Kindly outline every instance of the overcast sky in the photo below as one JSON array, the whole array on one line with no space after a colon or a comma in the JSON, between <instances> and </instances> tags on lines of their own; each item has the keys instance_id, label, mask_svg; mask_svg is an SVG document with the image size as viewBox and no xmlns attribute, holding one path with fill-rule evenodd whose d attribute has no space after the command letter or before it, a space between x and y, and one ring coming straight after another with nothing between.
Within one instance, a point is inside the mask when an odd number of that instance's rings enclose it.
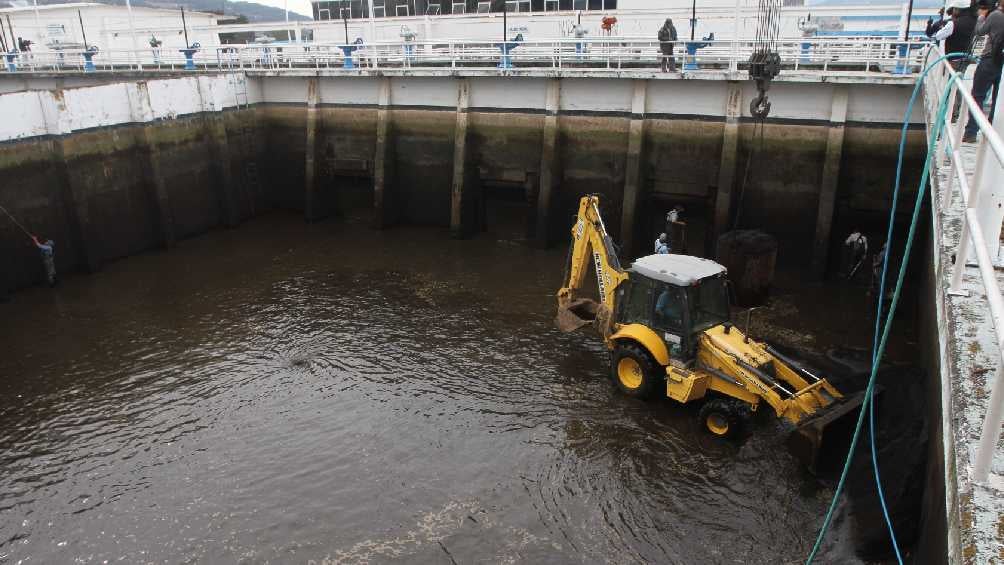
<instances>
[{"instance_id":1,"label":"overcast sky","mask_svg":"<svg viewBox=\"0 0 1004 565\"><path fill-rule=\"evenodd\" d=\"M288 0L288 9L292 12L296 12L308 16L312 16L311 4L309 0ZM282 0L246 0L251 2L276 7L282 9L286 9L286 3Z\"/></svg>"}]
</instances>

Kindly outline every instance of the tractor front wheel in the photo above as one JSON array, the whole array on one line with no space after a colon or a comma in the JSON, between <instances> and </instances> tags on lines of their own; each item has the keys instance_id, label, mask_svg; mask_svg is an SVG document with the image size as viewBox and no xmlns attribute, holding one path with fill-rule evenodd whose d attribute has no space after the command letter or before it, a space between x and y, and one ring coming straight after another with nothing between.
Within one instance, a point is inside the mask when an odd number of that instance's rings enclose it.
<instances>
[{"instance_id":1,"label":"tractor front wheel","mask_svg":"<svg viewBox=\"0 0 1004 565\"><path fill-rule=\"evenodd\" d=\"M747 419L747 409L741 401L719 398L715 398L705 402L699 412L699 417L703 427L709 433L715 436L725 438L734 438L740 435Z\"/></svg>"},{"instance_id":2,"label":"tractor front wheel","mask_svg":"<svg viewBox=\"0 0 1004 565\"><path fill-rule=\"evenodd\" d=\"M661 375L665 373L644 347L634 342L625 342L617 345L611 357L611 372L612 379L620 390L627 395L645 399L652 398L659 391L664 379Z\"/></svg>"}]
</instances>

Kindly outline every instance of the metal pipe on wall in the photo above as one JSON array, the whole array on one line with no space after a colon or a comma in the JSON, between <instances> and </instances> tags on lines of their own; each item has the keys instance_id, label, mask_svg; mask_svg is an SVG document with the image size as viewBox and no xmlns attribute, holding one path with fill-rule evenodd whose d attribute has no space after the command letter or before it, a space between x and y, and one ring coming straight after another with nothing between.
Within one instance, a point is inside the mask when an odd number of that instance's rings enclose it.
<instances>
[{"instance_id":1,"label":"metal pipe on wall","mask_svg":"<svg viewBox=\"0 0 1004 565\"><path fill-rule=\"evenodd\" d=\"M78 8L78 19L80 24L82 40L85 52L89 48L86 38L86 34L81 12Z\"/></svg>"},{"instance_id":2,"label":"metal pipe on wall","mask_svg":"<svg viewBox=\"0 0 1004 565\"><path fill-rule=\"evenodd\" d=\"M187 27L184 8L185 7L181 6L181 14L185 43L185 49L190 48L190 45L187 33Z\"/></svg>"}]
</instances>

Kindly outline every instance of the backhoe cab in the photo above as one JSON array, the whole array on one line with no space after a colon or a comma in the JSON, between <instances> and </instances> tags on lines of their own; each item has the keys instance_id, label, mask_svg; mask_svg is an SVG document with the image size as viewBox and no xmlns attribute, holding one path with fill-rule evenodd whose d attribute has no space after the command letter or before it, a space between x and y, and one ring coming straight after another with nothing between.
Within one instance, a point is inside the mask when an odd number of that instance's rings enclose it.
<instances>
[{"instance_id":1,"label":"backhoe cab","mask_svg":"<svg viewBox=\"0 0 1004 565\"><path fill-rule=\"evenodd\" d=\"M796 426L788 445L814 471L823 445L833 441L826 436L838 427L830 425L861 407L861 398L846 399L833 386L768 345L750 339L731 324L725 268L710 260L684 255L650 255L637 259L627 271L621 268L599 212L598 196L585 196L581 201L572 234L573 241L564 285L558 292L557 326L565 332L593 323L611 352L611 377L621 391L628 395L647 399L662 394L682 403L701 401L700 419L709 433L727 438L737 435L751 414L765 401L778 415ZM585 274L591 265L597 273L599 302L580 296Z\"/></svg>"}]
</instances>

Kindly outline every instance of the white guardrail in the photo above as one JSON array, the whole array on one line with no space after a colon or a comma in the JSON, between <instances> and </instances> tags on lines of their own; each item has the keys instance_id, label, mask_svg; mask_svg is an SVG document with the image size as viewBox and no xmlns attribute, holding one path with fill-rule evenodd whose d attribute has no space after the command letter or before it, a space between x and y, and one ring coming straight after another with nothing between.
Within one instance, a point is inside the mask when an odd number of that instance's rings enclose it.
<instances>
[{"instance_id":1,"label":"white guardrail","mask_svg":"<svg viewBox=\"0 0 1004 565\"><path fill-rule=\"evenodd\" d=\"M962 231L955 254L949 294L966 296L968 292L963 287L963 277L970 257L975 256L995 331L998 355L992 390L973 464L973 479L979 483L987 483L1004 418L1004 302L998 282L994 261L999 255L1003 213L998 206L990 204L1004 179L1004 141L970 94L968 83L963 81L949 61L944 60L926 76L924 87L926 118L929 130L934 127L942 94L951 80L948 111L952 112L957 100L961 100L959 116L956 122L947 121L937 148L935 163L941 163L944 155L948 158L948 185L943 188L939 208L942 214L948 211L952 202L952 183L957 180L964 208ZM975 161L971 176L966 172L961 138L970 115L974 118L979 127ZM932 61L945 54L940 48L929 49L926 60ZM997 122L1004 124L999 108L995 116Z\"/></svg>"},{"instance_id":2,"label":"white guardrail","mask_svg":"<svg viewBox=\"0 0 1004 565\"><path fill-rule=\"evenodd\" d=\"M442 40L431 42L376 43L356 45L305 43L280 43L201 47L188 58L179 50L160 49L46 52L5 54L4 64L7 72L79 72L139 69L148 70L227 70L338 69L350 70L389 68L454 69L542 70L553 69L592 71L607 70L658 69L660 64L659 43L650 39L628 38L594 38L512 42L506 54L501 41ZM926 41L903 42L888 38L857 38L819 38L783 40L776 45L785 69L841 70L883 72L906 74L916 71L922 61ZM679 70L744 69L755 44L750 40L718 40L696 42L676 41L674 56Z\"/></svg>"}]
</instances>

